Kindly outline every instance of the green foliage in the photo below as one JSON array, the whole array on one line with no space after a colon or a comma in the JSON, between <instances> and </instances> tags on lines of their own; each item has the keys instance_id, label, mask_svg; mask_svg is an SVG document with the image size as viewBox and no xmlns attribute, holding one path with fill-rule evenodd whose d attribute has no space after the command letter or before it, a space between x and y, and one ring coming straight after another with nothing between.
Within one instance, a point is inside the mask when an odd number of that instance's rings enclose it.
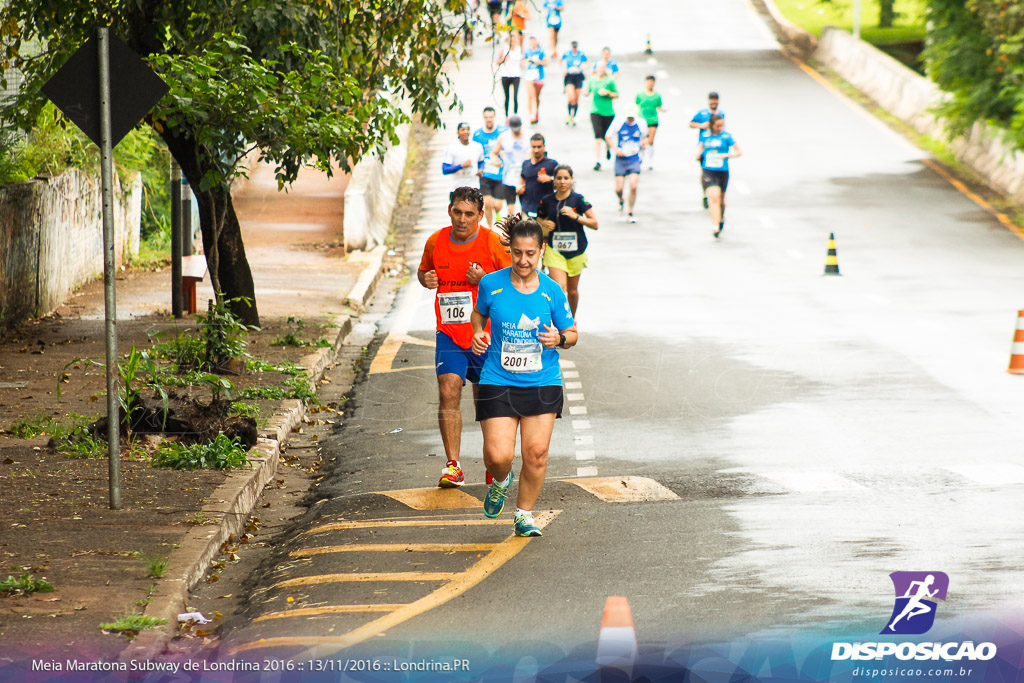
<instances>
[{"instance_id":1,"label":"green foliage","mask_svg":"<svg viewBox=\"0 0 1024 683\"><path fill-rule=\"evenodd\" d=\"M186 445L176 442L165 442L160 449L153 457L153 466L177 469L199 469L203 468L224 469L248 466L249 461L245 447L236 439L230 439L220 432L211 443Z\"/></svg>"},{"instance_id":2,"label":"green foliage","mask_svg":"<svg viewBox=\"0 0 1024 683\"><path fill-rule=\"evenodd\" d=\"M146 388L154 389L162 398L163 411L165 420L169 404L169 398L161 380L160 370L147 351L140 351L133 345L129 353L125 355L125 360L117 364L119 379L118 401L125 414L126 427L130 427L132 411L141 403L141 392Z\"/></svg>"},{"instance_id":3,"label":"green foliage","mask_svg":"<svg viewBox=\"0 0 1024 683\"><path fill-rule=\"evenodd\" d=\"M131 614L120 617L116 622L104 623L100 623L99 626L102 630L123 632L127 634L135 634L142 630L147 629L155 628L168 623L167 619L147 616L139 614Z\"/></svg>"},{"instance_id":4,"label":"green foliage","mask_svg":"<svg viewBox=\"0 0 1024 683\"><path fill-rule=\"evenodd\" d=\"M264 386L260 387L248 387L244 389L241 395L242 399L281 400L290 397L290 393L280 387L274 386Z\"/></svg>"},{"instance_id":5,"label":"green foliage","mask_svg":"<svg viewBox=\"0 0 1024 683\"><path fill-rule=\"evenodd\" d=\"M305 404L314 403L318 403L318 399L316 393L310 386L308 377L304 374L289 378L285 383L291 390L291 398L299 399Z\"/></svg>"},{"instance_id":6,"label":"green foliage","mask_svg":"<svg viewBox=\"0 0 1024 683\"><path fill-rule=\"evenodd\" d=\"M106 441L95 437L83 431L60 440L57 444L57 451L72 459L91 459L103 457L108 453L108 445Z\"/></svg>"},{"instance_id":7,"label":"green foliage","mask_svg":"<svg viewBox=\"0 0 1024 683\"><path fill-rule=\"evenodd\" d=\"M146 564L147 576L154 578L161 578L166 574L167 568L167 558L162 556L144 556L143 558Z\"/></svg>"},{"instance_id":8,"label":"green foliage","mask_svg":"<svg viewBox=\"0 0 1024 683\"><path fill-rule=\"evenodd\" d=\"M271 343L272 346L310 347L329 347L333 345L326 339L322 338L312 341L307 341L297 338L293 333L289 333L284 336L275 338Z\"/></svg>"},{"instance_id":9,"label":"green foliage","mask_svg":"<svg viewBox=\"0 0 1024 683\"><path fill-rule=\"evenodd\" d=\"M246 371L251 373L254 372L277 372L293 376L296 376L305 372L305 369L292 361L285 361L275 365L262 360L263 359L249 358L246 361Z\"/></svg>"},{"instance_id":10,"label":"green foliage","mask_svg":"<svg viewBox=\"0 0 1024 683\"><path fill-rule=\"evenodd\" d=\"M216 369L224 366L227 361L244 356L247 345L248 332L260 328L243 323L235 314L230 306L234 301L251 307L252 301L246 298L211 301L206 314L197 314L203 339L204 347L203 368Z\"/></svg>"},{"instance_id":11,"label":"green foliage","mask_svg":"<svg viewBox=\"0 0 1024 683\"><path fill-rule=\"evenodd\" d=\"M64 418L58 419L44 413L41 413L21 419L13 424L7 432L19 438L27 439L42 435L50 435L57 439L62 439L72 434L78 433L95 419L73 412L68 412Z\"/></svg>"},{"instance_id":12,"label":"green foliage","mask_svg":"<svg viewBox=\"0 0 1024 683\"><path fill-rule=\"evenodd\" d=\"M929 43L925 54L930 73L940 88L953 95L940 110L950 123L950 133L957 134L967 133L976 121L987 120L1011 129L1011 141L1019 148L1024 148L1024 7L1019 3L988 0L930 0L930 24Z\"/></svg>"},{"instance_id":13,"label":"green foliage","mask_svg":"<svg viewBox=\"0 0 1024 683\"><path fill-rule=\"evenodd\" d=\"M887 26L881 20L886 11L885 3L878 0L861 0L861 38L868 42L880 46L898 43L915 42L923 40L926 30L925 25L928 0L896 0L892 4L893 21ZM775 0L776 4L785 17L808 32L820 37L822 30L825 26L835 26L848 31L853 29L853 0Z\"/></svg>"},{"instance_id":14,"label":"green foliage","mask_svg":"<svg viewBox=\"0 0 1024 683\"><path fill-rule=\"evenodd\" d=\"M176 336L167 341L154 344L150 350L153 357L168 360L174 363L180 372L201 367L205 352L205 345L202 339L198 338L188 330L183 330ZM149 335L154 338L159 338L167 335L167 331L158 331Z\"/></svg>"},{"instance_id":15,"label":"green foliage","mask_svg":"<svg viewBox=\"0 0 1024 683\"><path fill-rule=\"evenodd\" d=\"M242 402L233 402L229 411L229 414L233 416L253 418L258 420L260 416L260 409L258 405Z\"/></svg>"},{"instance_id":16,"label":"green foliage","mask_svg":"<svg viewBox=\"0 0 1024 683\"><path fill-rule=\"evenodd\" d=\"M28 595L35 592L51 592L55 590L55 587L44 579L35 579L30 573L26 572L16 578L10 574L6 580L0 580L0 593L5 593L9 596L24 595Z\"/></svg>"}]
</instances>

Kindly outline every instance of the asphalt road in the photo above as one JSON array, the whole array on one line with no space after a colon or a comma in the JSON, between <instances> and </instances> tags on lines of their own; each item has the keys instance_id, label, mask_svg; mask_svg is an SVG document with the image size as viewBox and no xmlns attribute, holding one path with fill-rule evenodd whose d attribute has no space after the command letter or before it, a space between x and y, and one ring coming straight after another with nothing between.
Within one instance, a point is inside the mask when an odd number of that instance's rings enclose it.
<instances>
[{"instance_id":1,"label":"asphalt road","mask_svg":"<svg viewBox=\"0 0 1024 683\"><path fill-rule=\"evenodd\" d=\"M413 656L480 649L514 659L527 652L537 661L593 652L606 597L627 596L641 642L677 644L784 633L879 632L892 608L891 571L940 570L950 575L950 596L938 615L944 630L981 611L1018 612L1024 527L1018 510L1024 475L1019 416L1024 405L1024 381L1005 372L1021 286L1024 243L928 167L927 155L783 56L751 8L740 0L612 3L600 0L571 0L562 36L593 54L607 43L620 63L619 88L631 97L654 72L667 109L659 131L656 171L642 175L636 226L618 215L610 171L595 172L585 103L578 128L565 127L560 68L554 68L540 108L550 156L574 166L578 188L595 206L600 222L581 284L579 347L561 354L571 413L556 425L547 485L537 508L556 512L539 540L514 541L507 513L500 525L483 525L478 500L483 496L481 441L468 398L464 402L465 498L433 495L444 457L437 429L430 296L414 281L380 300L361 328L378 362L355 392L353 416L324 445L338 457L338 468L323 488L330 492L280 554L280 570L262 578L250 608L254 616L304 607L321 611L255 622L229 635L228 643L259 652L328 654L350 645ZM720 91L729 129L745 153L733 163L725 234L717 241L701 204L690 119L710 89ZM478 44L476 54L452 75L466 113L451 112L434 140L426 206L409 253L413 259L432 230L445 226L446 182L440 175L440 155L461 118L478 125L480 108L493 102L488 46ZM572 480L607 477L614 487L626 477L648 478L666 500L607 503ZM841 277L822 276L829 234L835 233ZM372 544L475 544L382 552ZM414 504L374 492L428 488ZM375 605L382 611L341 612L332 605ZM444 595L455 574L477 581ZM338 544L363 544L314 556L308 550ZM472 574L491 552L496 562ZM641 52L650 32L654 56ZM446 508L416 510L426 501Z\"/></svg>"}]
</instances>

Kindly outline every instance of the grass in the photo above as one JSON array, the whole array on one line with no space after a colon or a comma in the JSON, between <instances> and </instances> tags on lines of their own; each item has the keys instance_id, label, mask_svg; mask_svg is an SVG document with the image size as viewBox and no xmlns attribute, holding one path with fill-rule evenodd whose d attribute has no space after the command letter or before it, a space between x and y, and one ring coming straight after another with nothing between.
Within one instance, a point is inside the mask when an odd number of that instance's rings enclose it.
<instances>
[{"instance_id":1,"label":"grass","mask_svg":"<svg viewBox=\"0 0 1024 683\"><path fill-rule=\"evenodd\" d=\"M0 581L0 593L5 593L10 596L24 595L28 595L35 592L51 592L55 590L55 587L44 579L35 579L30 573L26 572L16 578L10 574L7 579Z\"/></svg>"},{"instance_id":2,"label":"grass","mask_svg":"<svg viewBox=\"0 0 1024 683\"><path fill-rule=\"evenodd\" d=\"M896 0L895 9L897 13L893 28L878 28L879 5L878 0L861 0L861 36L864 41L880 46L901 43L924 41L926 31L926 0ZM819 38L825 26L833 26L852 32L853 18L853 0L835 0L831 2L822 2L818 0L775 0L775 4L786 18Z\"/></svg>"},{"instance_id":3,"label":"grass","mask_svg":"<svg viewBox=\"0 0 1024 683\"><path fill-rule=\"evenodd\" d=\"M153 466L175 469L199 469L204 468L225 469L248 466L250 462L245 447L236 439L230 439L221 432L210 444L191 444L187 445L176 442L165 442L153 457Z\"/></svg>"},{"instance_id":4,"label":"grass","mask_svg":"<svg viewBox=\"0 0 1024 683\"><path fill-rule=\"evenodd\" d=\"M107 631L115 631L127 633L136 633L142 630L147 629L156 628L167 623L167 619L146 616L139 614L129 614L121 617L115 622L98 624L100 628Z\"/></svg>"},{"instance_id":5,"label":"grass","mask_svg":"<svg viewBox=\"0 0 1024 683\"><path fill-rule=\"evenodd\" d=\"M154 578L161 578L166 574L167 568L167 558L160 556L143 556L146 563L147 576Z\"/></svg>"},{"instance_id":6,"label":"grass","mask_svg":"<svg viewBox=\"0 0 1024 683\"><path fill-rule=\"evenodd\" d=\"M322 338L312 341L307 341L297 338L293 333L289 333L282 337L277 337L271 342L271 346L309 347L322 348L331 346L331 344L326 338Z\"/></svg>"},{"instance_id":7,"label":"grass","mask_svg":"<svg viewBox=\"0 0 1024 683\"><path fill-rule=\"evenodd\" d=\"M130 265L134 268L151 269L169 265L171 261L171 235L169 225L167 229L158 229L140 240L138 255L130 255Z\"/></svg>"},{"instance_id":8,"label":"grass","mask_svg":"<svg viewBox=\"0 0 1024 683\"><path fill-rule=\"evenodd\" d=\"M96 438L89 434L83 432L75 438L66 438L59 440L55 450L72 459L90 459L102 457L108 454L109 450L107 442L102 439Z\"/></svg>"},{"instance_id":9,"label":"grass","mask_svg":"<svg viewBox=\"0 0 1024 683\"><path fill-rule=\"evenodd\" d=\"M59 439L63 439L90 424L95 419L71 411L62 418L58 419L44 413L40 413L20 420L11 425L7 432L19 438L28 439L43 435L49 435Z\"/></svg>"}]
</instances>

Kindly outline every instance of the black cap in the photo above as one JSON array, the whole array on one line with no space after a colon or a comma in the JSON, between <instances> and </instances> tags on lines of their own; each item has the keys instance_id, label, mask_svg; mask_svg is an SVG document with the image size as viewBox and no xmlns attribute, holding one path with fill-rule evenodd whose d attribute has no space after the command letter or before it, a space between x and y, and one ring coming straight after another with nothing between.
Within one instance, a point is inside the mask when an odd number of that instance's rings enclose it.
<instances>
[{"instance_id":1,"label":"black cap","mask_svg":"<svg viewBox=\"0 0 1024 683\"><path fill-rule=\"evenodd\" d=\"M713 91L708 94L708 99L720 99L719 94L715 91Z\"/></svg>"}]
</instances>

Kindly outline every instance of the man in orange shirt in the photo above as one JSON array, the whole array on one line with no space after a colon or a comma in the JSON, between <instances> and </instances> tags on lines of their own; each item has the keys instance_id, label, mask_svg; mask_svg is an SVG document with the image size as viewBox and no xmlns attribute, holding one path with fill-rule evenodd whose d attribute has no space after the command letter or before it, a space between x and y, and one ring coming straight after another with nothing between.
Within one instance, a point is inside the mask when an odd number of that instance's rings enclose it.
<instances>
[{"instance_id":1,"label":"man in orange shirt","mask_svg":"<svg viewBox=\"0 0 1024 683\"><path fill-rule=\"evenodd\" d=\"M452 191L448 212L453 224L434 233L428 238L417 274L421 286L437 290L434 307L437 322L435 360L439 391L438 421L447 460L438 485L444 488L461 486L464 482L464 475L459 462L462 424L461 403L462 389L467 379L472 382L475 399L483 357L473 353L471 349L473 333L470 317L476 302L479 282L484 275L510 266L511 259L499 233L480 226L485 199L478 188L460 187Z\"/></svg>"}]
</instances>

